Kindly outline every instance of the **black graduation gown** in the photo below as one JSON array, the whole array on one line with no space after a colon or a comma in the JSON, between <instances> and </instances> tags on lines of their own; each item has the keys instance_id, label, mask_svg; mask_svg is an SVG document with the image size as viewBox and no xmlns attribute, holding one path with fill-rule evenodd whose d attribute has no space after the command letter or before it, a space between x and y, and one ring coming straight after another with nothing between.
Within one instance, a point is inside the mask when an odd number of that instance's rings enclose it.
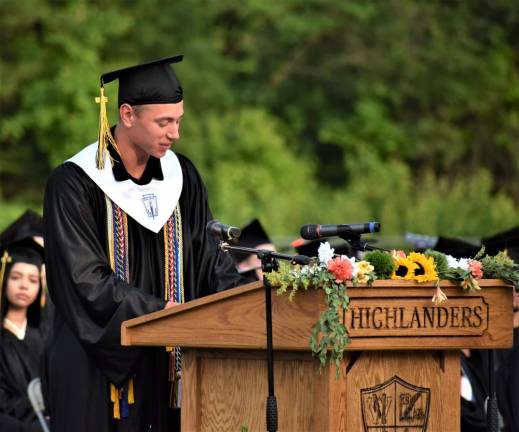
<instances>
[{"instance_id":1,"label":"black graduation gown","mask_svg":"<svg viewBox=\"0 0 519 432\"><path fill-rule=\"evenodd\" d=\"M45 246L48 283L55 310L53 337L49 345L44 386L53 432L164 431L172 431L169 404L168 358L164 348L124 347L120 345L120 329L122 321L165 308L163 277L164 270L163 231L156 234L146 229L128 216L130 284L115 278L110 268L107 253L106 210L104 193L77 165L68 162L55 169L48 179L44 200ZM184 284L186 301L239 285L243 282L235 269L231 256L218 250L216 241L206 234L205 225L212 217L208 206L206 190L196 169L186 157L178 155L183 174L183 189L179 200L183 224ZM122 386L130 377L134 377L135 405L131 405L129 418L113 421L112 405L109 398L109 383Z\"/></svg>"},{"instance_id":2,"label":"black graduation gown","mask_svg":"<svg viewBox=\"0 0 519 432\"><path fill-rule=\"evenodd\" d=\"M486 412L484 407L489 388L488 381L488 366L487 351L483 350L471 350L471 356L466 358L462 352L461 357L461 366L463 371L469 380L472 388L474 401L471 401L461 398L461 432L487 432L487 427Z\"/></svg>"},{"instance_id":3,"label":"black graduation gown","mask_svg":"<svg viewBox=\"0 0 519 432\"><path fill-rule=\"evenodd\" d=\"M497 357L499 365L497 373L496 387L499 409L502 415L504 423L504 432L515 432L519 431L519 327L514 330L514 344L512 349L502 350L497 350Z\"/></svg>"},{"instance_id":4,"label":"black graduation gown","mask_svg":"<svg viewBox=\"0 0 519 432\"><path fill-rule=\"evenodd\" d=\"M39 376L41 358L43 351L43 338L41 332L36 328L28 326L24 340L19 340L15 335L3 327L0 331L0 415L0 428L3 432L29 430L33 427L40 430L37 422L37 418L27 395L27 388L30 381Z\"/></svg>"}]
</instances>

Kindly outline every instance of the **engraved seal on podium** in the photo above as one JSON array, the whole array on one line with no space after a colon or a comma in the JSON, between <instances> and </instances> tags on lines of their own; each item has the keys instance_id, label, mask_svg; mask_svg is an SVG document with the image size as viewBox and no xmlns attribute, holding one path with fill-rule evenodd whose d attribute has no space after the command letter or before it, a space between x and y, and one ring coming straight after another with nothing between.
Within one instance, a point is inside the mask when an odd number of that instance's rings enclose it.
<instances>
[{"instance_id":1,"label":"engraved seal on podium","mask_svg":"<svg viewBox=\"0 0 519 432\"><path fill-rule=\"evenodd\" d=\"M426 432L427 428L430 400L430 389L417 386L407 382L395 375L384 383L378 384L373 387L361 389L361 403L364 432Z\"/></svg>"}]
</instances>

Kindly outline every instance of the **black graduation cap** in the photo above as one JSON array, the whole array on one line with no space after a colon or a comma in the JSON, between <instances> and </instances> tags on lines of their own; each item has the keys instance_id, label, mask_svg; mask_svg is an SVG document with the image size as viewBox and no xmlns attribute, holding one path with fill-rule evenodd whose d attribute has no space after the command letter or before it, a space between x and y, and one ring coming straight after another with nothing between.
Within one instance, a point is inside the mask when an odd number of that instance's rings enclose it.
<instances>
[{"instance_id":1,"label":"black graduation cap","mask_svg":"<svg viewBox=\"0 0 519 432\"><path fill-rule=\"evenodd\" d=\"M177 103L183 100L183 91L179 81L170 65L182 61L183 55L176 55L155 60L102 74L100 80L100 97L95 100L100 103L99 142L96 158L96 167L101 170L104 166L104 154L109 142L117 151L117 146L111 133L106 111L107 99L104 95L104 85L118 79L119 83L118 102L119 106L125 103L132 105Z\"/></svg>"},{"instance_id":2,"label":"black graduation cap","mask_svg":"<svg viewBox=\"0 0 519 432\"><path fill-rule=\"evenodd\" d=\"M451 255L456 258L467 258L474 257L478 252L481 248L481 244L474 244L462 239L439 236L436 244L434 247L434 249L445 254Z\"/></svg>"},{"instance_id":3,"label":"black graduation cap","mask_svg":"<svg viewBox=\"0 0 519 432\"><path fill-rule=\"evenodd\" d=\"M40 269L44 261L44 248L38 243L31 238L24 238L26 239L19 240L5 248L2 253L3 257L5 252L9 257L9 263L12 264L19 262L36 265Z\"/></svg>"},{"instance_id":4,"label":"black graduation cap","mask_svg":"<svg viewBox=\"0 0 519 432\"><path fill-rule=\"evenodd\" d=\"M301 238L299 238L291 242L291 246L295 249L298 254L307 256L312 257L318 257L318 250L322 242L328 241L325 239L320 239L308 241ZM330 243L329 241L331 247L334 249L334 253L338 255L342 255L351 256L353 251L351 247L345 242L339 243Z\"/></svg>"},{"instance_id":5,"label":"black graduation cap","mask_svg":"<svg viewBox=\"0 0 519 432\"><path fill-rule=\"evenodd\" d=\"M481 242L486 248L486 252L490 255L494 255L503 250L507 250L508 254L514 261L519 262L519 227L516 227L482 239Z\"/></svg>"},{"instance_id":6,"label":"black graduation cap","mask_svg":"<svg viewBox=\"0 0 519 432\"><path fill-rule=\"evenodd\" d=\"M480 243L474 244L461 239L440 236L434 248L437 251L451 255L457 258L466 258L475 256L482 246L485 246L485 253L489 255L495 255L501 251L507 250L509 256L515 261L519 261L519 226L509 230L495 234L491 236L483 238Z\"/></svg>"},{"instance_id":7,"label":"black graduation cap","mask_svg":"<svg viewBox=\"0 0 519 432\"><path fill-rule=\"evenodd\" d=\"M239 246L251 248L255 248L261 244L272 243L269 237L260 222L256 217L251 222L241 229L241 234L238 241L236 245ZM240 262L248 258L249 255L238 253L233 253L233 256L236 262Z\"/></svg>"},{"instance_id":8,"label":"black graduation cap","mask_svg":"<svg viewBox=\"0 0 519 432\"><path fill-rule=\"evenodd\" d=\"M183 58L182 54L160 59L145 63L124 68L110 72L101 75L101 86L109 83L119 78L119 83L118 102L119 106L125 103L132 105L172 103L177 103L183 100L183 90L170 64L181 62Z\"/></svg>"},{"instance_id":9,"label":"black graduation cap","mask_svg":"<svg viewBox=\"0 0 519 432\"><path fill-rule=\"evenodd\" d=\"M0 249L9 244L12 244L20 240L27 238L31 238L35 236L43 236L43 220L41 216L32 210L28 209L22 215L4 230L0 235Z\"/></svg>"}]
</instances>

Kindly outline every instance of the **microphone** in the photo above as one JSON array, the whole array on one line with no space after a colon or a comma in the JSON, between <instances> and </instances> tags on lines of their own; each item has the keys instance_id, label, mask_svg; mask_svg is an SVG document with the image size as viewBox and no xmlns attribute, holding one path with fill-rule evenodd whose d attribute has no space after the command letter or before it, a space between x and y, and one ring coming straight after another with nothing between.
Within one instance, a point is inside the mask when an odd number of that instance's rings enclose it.
<instances>
[{"instance_id":1,"label":"microphone","mask_svg":"<svg viewBox=\"0 0 519 432\"><path fill-rule=\"evenodd\" d=\"M222 223L217 220L212 220L207 223L206 228L206 232L210 234L214 237L218 239L226 241L230 241L239 238L241 234L240 228L235 227L227 225Z\"/></svg>"},{"instance_id":2,"label":"microphone","mask_svg":"<svg viewBox=\"0 0 519 432\"><path fill-rule=\"evenodd\" d=\"M302 226L300 233L302 238L308 240L314 240L322 237L339 236L339 237L350 236L356 237L366 233L380 232L380 222L367 222L369 223L349 224L327 225L310 224Z\"/></svg>"}]
</instances>

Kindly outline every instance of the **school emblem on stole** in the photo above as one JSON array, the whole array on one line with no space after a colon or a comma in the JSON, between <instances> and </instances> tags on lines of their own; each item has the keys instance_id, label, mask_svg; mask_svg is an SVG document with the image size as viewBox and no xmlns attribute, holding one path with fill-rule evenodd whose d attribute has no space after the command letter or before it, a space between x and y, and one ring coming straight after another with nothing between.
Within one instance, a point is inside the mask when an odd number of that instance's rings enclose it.
<instances>
[{"instance_id":1,"label":"school emblem on stole","mask_svg":"<svg viewBox=\"0 0 519 432\"><path fill-rule=\"evenodd\" d=\"M430 400L430 389L416 386L405 381L396 375L387 381L370 388L361 389L361 401L364 432L426 432L427 428Z\"/></svg>"},{"instance_id":2,"label":"school emblem on stole","mask_svg":"<svg viewBox=\"0 0 519 432\"><path fill-rule=\"evenodd\" d=\"M142 197L142 201L143 203L148 217L153 218L153 219L158 216L158 210L157 197L152 193L150 194L144 194Z\"/></svg>"}]
</instances>

